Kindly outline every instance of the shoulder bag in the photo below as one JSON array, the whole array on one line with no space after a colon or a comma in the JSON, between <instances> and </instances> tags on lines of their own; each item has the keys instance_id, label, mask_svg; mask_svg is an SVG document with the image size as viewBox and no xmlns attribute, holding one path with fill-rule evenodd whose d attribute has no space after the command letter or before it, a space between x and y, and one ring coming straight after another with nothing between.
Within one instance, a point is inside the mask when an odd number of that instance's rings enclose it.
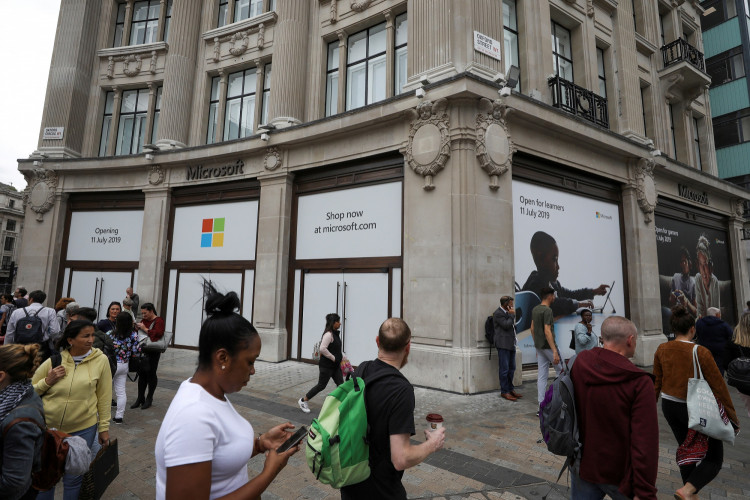
<instances>
[{"instance_id":1,"label":"shoulder bag","mask_svg":"<svg viewBox=\"0 0 750 500\"><path fill-rule=\"evenodd\" d=\"M139 339L141 342L141 346L142 350L153 352L165 352L169 344L174 333L166 330L163 335L158 341L152 341L148 335L139 331ZM154 322L152 322L149 328L153 327Z\"/></svg>"},{"instance_id":2,"label":"shoulder bag","mask_svg":"<svg viewBox=\"0 0 750 500\"><path fill-rule=\"evenodd\" d=\"M707 436L733 444L735 436L734 430L729 420L725 423L721 416L718 404L710 386L703 376L697 352L698 344L693 347L693 359L694 377L688 380L687 397L688 427Z\"/></svg>"}]
</instances>

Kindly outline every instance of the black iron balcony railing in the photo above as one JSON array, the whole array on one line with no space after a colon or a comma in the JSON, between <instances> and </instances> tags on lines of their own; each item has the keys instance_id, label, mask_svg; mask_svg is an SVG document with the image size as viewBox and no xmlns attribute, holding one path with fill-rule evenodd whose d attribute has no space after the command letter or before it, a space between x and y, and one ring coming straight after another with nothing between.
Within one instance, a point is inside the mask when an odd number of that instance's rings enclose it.
<instances>
[{"instance_id":1,"label":"black iron balcony railing","mask_svg":"<svg viewBox=\"0 0 750 500\"><path fill-rule=\"evenodd\" d=\"M579 116L596 124L609 129L607 99L589 90L579 86L560 77L557 76L549 80L549 85L552 89L553 93L553 104L554 106L574 115Z\"/></svg>"},{"instance_id":2,"label":"black iron balcony railing","mask_svg":"<svg viewBox=\"0 0 750 500\"><path fill-rule=\"evenodd\" d=\"M665 68L672 64L684 61L689 63L701 71L705 72L705 63L703 54L683 39L677 39L661 48L663 59L663 63Z\"/></svg>"}]
</instances>

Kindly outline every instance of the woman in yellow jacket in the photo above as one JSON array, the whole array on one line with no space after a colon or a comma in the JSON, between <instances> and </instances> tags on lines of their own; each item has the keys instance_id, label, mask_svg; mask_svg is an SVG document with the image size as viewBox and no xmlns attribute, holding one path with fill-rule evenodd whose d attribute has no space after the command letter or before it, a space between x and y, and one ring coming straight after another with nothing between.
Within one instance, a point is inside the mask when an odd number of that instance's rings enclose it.
<instances>
[{"instance_id":1,"label":"woman in yellow jacket","mask_svg":"<svg viewBox=\"0 0 750 500\"><path fill-rule=\"evenodd\" d=\"M42 398L47 426L55 428L67 433L83 437L91 448L98 430L100 443L105 445L109 440L110 409L112 396L112 379L108 359L100 350L93 347L95 326L89 320L75 320L68 324L56 347L61 353L61 360L59 366L53 366L54 356L43 363L37 370L31 380L37 394ZM71 476L67 474L63 477L64 487L64 500L74 500L78 498L83 476ZM54 488L50 491L39 493L38 500L52 500L54 496Z\"/></svg>"}]
</instances>

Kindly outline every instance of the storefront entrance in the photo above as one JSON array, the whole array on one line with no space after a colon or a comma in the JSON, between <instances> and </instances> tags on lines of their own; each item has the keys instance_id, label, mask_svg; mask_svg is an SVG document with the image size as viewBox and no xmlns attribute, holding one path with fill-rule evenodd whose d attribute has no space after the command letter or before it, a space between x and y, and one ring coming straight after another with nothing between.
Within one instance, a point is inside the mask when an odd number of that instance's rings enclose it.
<instances>
[{"instance_id":1,"label":"storefront entrance","mask_svg":"<svg viewBox=\"0 0 750 500\"><path fill-rule=\"evenodd\" d=\"M70 274L70 283L65 296L74 298L79 305L93 308L97 311L99 319L105 317L108 305L114 301L121 302L126 295L126 288L132 287L137 278L137 271L96 271L72 270Z\"/></svg>"}]
</instances>

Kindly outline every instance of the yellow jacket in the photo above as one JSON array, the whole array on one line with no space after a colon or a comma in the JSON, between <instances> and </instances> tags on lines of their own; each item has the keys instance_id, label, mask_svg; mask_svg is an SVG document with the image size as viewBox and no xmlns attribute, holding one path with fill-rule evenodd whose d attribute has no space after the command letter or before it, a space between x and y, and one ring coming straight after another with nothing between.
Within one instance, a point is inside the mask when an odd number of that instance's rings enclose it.
<instances>
[{"instance_id":1,"label":"yellow jacket","mask_svg":"<svg viewBox=\"0 0 750 500\"><path fill-rule=\"evenodd\" d=\"M61 365L65 367L66 375L51 387L46 383L45 378L51 368L51 358L41 364L32 377L32 383L36 392L42 399L47 426L69 433L79 431L90 427L98 422L98 432L108 431L110 425L112 392L112 378L108 358L98 348L93 348L91 353L76 367L73 359L68 350L63 350Z\"/></svg>"}]
</instances>

